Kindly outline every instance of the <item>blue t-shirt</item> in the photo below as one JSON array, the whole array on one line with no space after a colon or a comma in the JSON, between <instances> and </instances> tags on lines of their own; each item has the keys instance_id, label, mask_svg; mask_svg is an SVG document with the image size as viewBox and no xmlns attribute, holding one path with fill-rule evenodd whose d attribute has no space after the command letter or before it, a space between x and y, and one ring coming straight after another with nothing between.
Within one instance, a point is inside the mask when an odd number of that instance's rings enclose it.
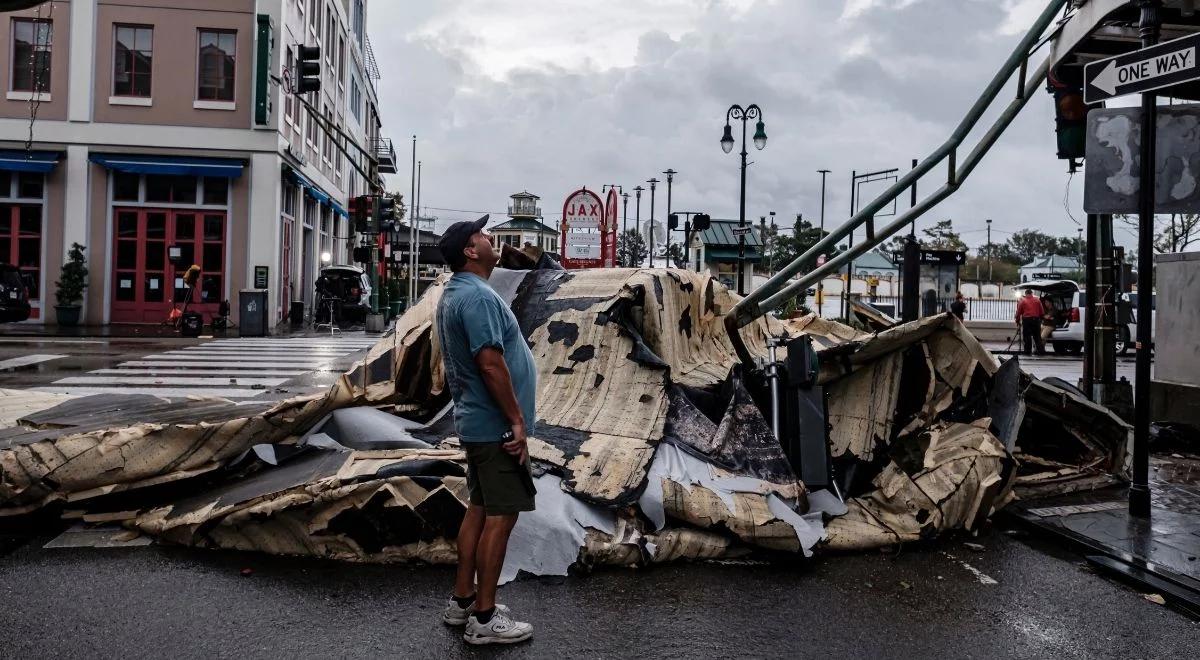
<instances>
[{"instance_id":1,"label":"blue t-shirt","mask_svg":"<svg viewBox=\"0 0 1200 660\"><path fill-rule=\"evenodd\" d=\"M447 384L455 404L454 417L457 432L462 442L496 442L512 427L491 396L475 362L476 355L486 346L501 350L511 378L512 385L523 414L528 434L532 435L535 421L536 375L533 357L508 304L482 278L470 273L460 272L454 274L447 283L438 305L436 321L443 354Z\"/></svg>"}]
</instances>

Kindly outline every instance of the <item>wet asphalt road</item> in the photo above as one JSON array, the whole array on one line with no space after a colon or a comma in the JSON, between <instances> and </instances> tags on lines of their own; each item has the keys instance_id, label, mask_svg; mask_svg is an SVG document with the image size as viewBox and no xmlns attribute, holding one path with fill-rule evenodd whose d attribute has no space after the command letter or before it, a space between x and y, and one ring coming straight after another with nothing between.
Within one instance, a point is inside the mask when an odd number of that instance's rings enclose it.
<instances>
[{"instance_id":1,"label":"wet asphalt road","mask_svg":"<svg viewBox=\"0 0 1200 660\"><path fill-rule=\"evenodd\" d=\"M202 347L220 344L220 338L191 339L152 337L59 337L39 338L6 336L0 335L0 388L23 389L52 386L61 379L93 375L98 370L108 370L107 376L115 376L112 370L132 361L154 359L184 351L198 350L199 354L215 355ZM282 399L301 394L323 391L357 360L365 354L365 350L347 348L344 353L328 359L322 366L294 376L289 375L284 383L267 387L253 397L260 400ZM221 396L213 391L235 386L217 372L193 364L191 368L160 367L149 371L142 370L136 375L162 379L163 385L145 384L128 386L135 393L154 393L155 387L171 387L171 377L202 376L214 383L208 387L196 387L195 395ZM271 338L267 347L286 347L289 341L314 342L378 339L379 335L347 331L331 340L327 333ZM6 367L10 362L26 356L46 356L54 358L27 365ZM244 375L253 377L259 374L244 370ZM226 370L225 375L234 375L234 370Z\"/></svg>"},{"instance_id":2,"label":"wet asphalt road","mask_svg":"<svg viewBox=\"0 0 1200 660\"><path fill-rule=\"evenodd\" d=\"M6 657L102 658L115 657L409 657L416 658L499 657L572 658L652 657L1157 658L1192 658L1200 641L1200 625L1086 569L1078 556L1060 553L1033 538L991 531L976 540L987 548L977 553L952 540L929 548L905 548L897 555L878 552L758 565L676 564L643 569L603 569L585 577L524 579L501 589L502 600L537 627L533 642L499 650L470 648L439 621L440 610L453 576L449 567L367 566L157 546L121 549L43 549L47 536L21 540L0 559L0 645Z\"/></svg>"}]
</instances>

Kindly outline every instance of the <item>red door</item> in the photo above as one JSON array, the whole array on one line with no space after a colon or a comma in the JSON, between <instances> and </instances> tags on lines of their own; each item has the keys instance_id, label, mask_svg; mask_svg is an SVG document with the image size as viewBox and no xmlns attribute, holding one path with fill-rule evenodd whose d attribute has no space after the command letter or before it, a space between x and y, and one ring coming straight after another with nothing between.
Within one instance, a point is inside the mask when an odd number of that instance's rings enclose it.
<instances>
[{"instance_id":1,"label":"red door","mask_svg":"<svg viewBox=\"0 0 1200 660\"><path fill-rule=\"evenodd\" d=\"M114 210L116 229L114 241L112 323L154 323L164 321L175 303L182 307L189 290L183 283L184 272L193 264L201 267L201 277L188 309L209 317L215 314L224 293L225 213L208 211L119 208ZM176 259L169 258L173 251L179 252Z\"/></svg>"},{"instance_id":2,"label":"red door","mask_svg":"<svg viewBox=\"0 0 1200 660\"><path fill-rule=\"evenodd\" d=\"M0 209L0 263L7 263L18 267L28 292L29 301L32 306L31 318L36 319L40 317L40 309L39 302L41 298L40 283L42 212L41 205L1 204Z\"/></svg>"}]
</instances>

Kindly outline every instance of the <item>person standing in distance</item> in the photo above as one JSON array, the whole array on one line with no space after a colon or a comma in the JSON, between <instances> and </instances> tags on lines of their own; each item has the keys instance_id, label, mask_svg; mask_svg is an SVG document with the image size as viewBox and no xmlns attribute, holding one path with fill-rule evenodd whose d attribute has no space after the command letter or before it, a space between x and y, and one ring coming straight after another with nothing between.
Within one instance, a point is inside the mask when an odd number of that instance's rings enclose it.
<instances>
[{"instance_id":1,"label":"person standing in distance","mask_svg":"<svg viewBox=\"0 0 1200 660\"><path fill-rule=\"evenodd\" d=\"M961 321L965 321L965 316L967 308L964 296L961 291L956 293L955 300L950 305L950 312Z\"/></svg>"},{"instance_id":2,"label":"person standing in distance","mask_svg":"<svg viewBox=\"0 0 1200 660\"><path fill-rule=\"evenodd\" d=\"M1023 354L1029 356L1035 344L1037 348L1037 355L1045 355L1045 349L1041 333L1042 318L1044 314L1044 310L1041 300L1033 294L1033 290L1027 288L1018 303L1015 316L1016 323L1023 337Z\"/></svg>"},{"instance_id":3,"label":"person standing in distance","mask_svg":"<svg viewBox=\"0 0 1200 660\"><path fill-rule=\"evenodd\" d=\"M438 245L453 273L445 287L436 312L436 327L443 355L447 385L453 399L456 431L466 454L469 504L457 537L458 566L455 586L442 617L447 625L465 625L464 640L471 644L512 644L532 638L532 624L515 621L506 607L496 603L497 583L503 566L509 536L521 512L535 510L535 493L527 447L527 435L532 432L535 415L536 373L533 357L509 305L487 284L499 257L485 228L489 215L478 220L459 222L447 229Z\"/></svg>"}]
</instances>

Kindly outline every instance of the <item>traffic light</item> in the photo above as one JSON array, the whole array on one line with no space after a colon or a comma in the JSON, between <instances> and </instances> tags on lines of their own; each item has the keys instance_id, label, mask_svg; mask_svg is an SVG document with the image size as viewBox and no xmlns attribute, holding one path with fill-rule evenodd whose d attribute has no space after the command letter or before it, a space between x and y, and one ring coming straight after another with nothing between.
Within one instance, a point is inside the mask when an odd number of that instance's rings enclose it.
<instances>
[{"instance_id":1,"label":"traffic light","mask_svg":"<svg viewBox=\"0 0 1200 660\"><path fill-rule=\"evenodd\" d=\"M678 229L679 225L679 218L678 214L672 213L668 217L668 230L674 230Z\"/></svg>"},{"instance_id":2,"label":"traffic light","mask_svg":"<svg viewBox=\"0 0 1200 660\"><path fill-rule=\"evenodd\" d=\"M356 232L364 233L370 230L370 219L373 212L372 203L372 198L367 195L350 198L350 213L354 228Z\"/></svg>"},{"instance_id":3,"label":"traffic light","mask_svg":"<svg viewBox=\"0 0 1200 660\"><path fill-rule=\"evenodd\" d=\"M692 223L694 231L703 231L709 229L711 226L711 217L707 214L698 214L693 217Z\"/></svg>"},{"instance_id":4,"label":"traffic light","mask_svg":"<svg viewBox=\"0 0 1200 660\"><path fill-rule=\"evenodd\" d=\"M321 90L321 50L319 46L306 46L300 45L298 49L298 80L296 84L296 93L302 94Z\"/></svg>"},{"instance_id":5,"label":"traffic light","mask_svg":"<svg viewBox=\"0 0 1200 660\"><path fill-rule=\"evenodd\" d=\"M1087 114L1091 107L1084 102L1082 86L1068 83L1051 76L1048 81L1048 91L1053 94L1055 109L1055 127L1057 139L1057 158L1072 160L1084 158L1087 129Z\"/></svg>"},{"instance_id":6,"label":"traffic light","mask_svg":"<svg viewBox=\"0 0 1200 660\"><path fill-rule=\"evenodd\" d=\"M394 227L397 217L396 201L394 197L383 195L375 197L374 222L374 227L376 231L390 230Z\"/></svg>"}]
</instances>

